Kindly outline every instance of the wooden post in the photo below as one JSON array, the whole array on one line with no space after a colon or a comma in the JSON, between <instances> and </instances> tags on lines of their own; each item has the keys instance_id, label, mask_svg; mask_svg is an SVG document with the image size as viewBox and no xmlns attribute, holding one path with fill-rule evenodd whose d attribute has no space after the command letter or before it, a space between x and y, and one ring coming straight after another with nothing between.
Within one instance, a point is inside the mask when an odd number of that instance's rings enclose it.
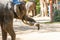
<instances>
[{"instance_id":1,"label":"wooden post","mask_svg":"<svg viewBox=\"0 0 60 40\"><path fill-rule=\"evenodd\" d=\"M58 0L56 0L57 10L58 8Z\"/></svg>"},{"instance_id":2,"label":"wooden post","mask_svg":"<svg viewBox=\"0 0 60 40\"><path fill-rule=\"evenodd\" d=\"M52 16L53 12L53 4L52 0L50 0L50 13L51 23L53 20L53 14Z\"/></svg>"}]
</instances>

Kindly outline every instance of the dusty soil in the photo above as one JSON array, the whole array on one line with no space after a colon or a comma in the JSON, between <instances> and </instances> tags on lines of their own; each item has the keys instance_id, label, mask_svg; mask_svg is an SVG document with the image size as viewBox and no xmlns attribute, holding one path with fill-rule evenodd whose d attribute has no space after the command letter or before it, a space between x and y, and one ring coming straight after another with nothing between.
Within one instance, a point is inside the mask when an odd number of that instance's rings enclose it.
<instances>
[{"instance_id":1,"label":"dusty soil","mask_svg":"<svg viewBox=\"0 0 60 40\"><path fill-rule=\"evenodd\" d=\"M15 25L13 25L15 33L16 33L16 40L60 40L60 23L54 23L44 24L40 24L41 26L40 25L40 30L38 32L37 27L27 25L21 22L21 20L15 20L13 24ZM0 40L2 40L2 35L1 37L2 33L1 35L1 29L0 31ZM11 38L8 34L8 40L12 40L9 38Z\"/></svg>"}]
</instances>

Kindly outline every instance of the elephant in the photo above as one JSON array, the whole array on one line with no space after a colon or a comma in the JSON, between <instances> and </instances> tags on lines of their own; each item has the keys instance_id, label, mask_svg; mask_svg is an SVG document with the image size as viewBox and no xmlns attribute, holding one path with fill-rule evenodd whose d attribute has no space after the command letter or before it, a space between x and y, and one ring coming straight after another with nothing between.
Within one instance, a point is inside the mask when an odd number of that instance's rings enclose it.
<instances>
[{"instance_id":1,"label":"elephant","mask_svg":"<svg viewBox=\"0 0 60 40\"><path fill-rule=\"evenodd\" d=\"M0 22L2 34L2 40L7 40L7 34L8 32L11 37L11 40L15 40L16 35L15 34L15 33L13 29L13 21L14 15L12 11L7 8L7 6L3 5L5 4L0 3Z\"/></svg>"},{"instance_id":2,"label":"elephant","mask_svg":"<svg viewBox=\"0 0 60 40\"><path fill-rule=\"evenodd\" d=\"M27 12L26 14L31 17L36 16L37 15L36 8L36 3L33 1L28 1L28 3L27 1L25 5ZM32 13L31 14L31 12L32 12Z\"/></svg>"},{"instance_id":3,"label":"elephant","mask_svg":"<svg viewBox=\"0 0 60 40\"><path fill-rule=\"evenodd\" d=\"M13 28L13 20L14 18L19 19L21 19L23 23L24 22L25 24L29 24L30 25L31 24L35 24L37 22L35 20L31 18L26 15L26 9L24 4L23 3L19 4L18 4L15 6L13 4L12 2L7 2L7 4L5 5L2 3L0 3L0 22L2 33L2 40L7 40L7 34L8 32L11 37L11 40L16 40L16 35ZM37 28L38 26L38 31L40 27L39 28L39 24L36 24ZM14 10L14 7L17 7L16 8L16 10ZM30 22L30 24L29 23L27 23L28 20ZM27 21L25 22L23 21Z\"/></svg>"}]
</instances>

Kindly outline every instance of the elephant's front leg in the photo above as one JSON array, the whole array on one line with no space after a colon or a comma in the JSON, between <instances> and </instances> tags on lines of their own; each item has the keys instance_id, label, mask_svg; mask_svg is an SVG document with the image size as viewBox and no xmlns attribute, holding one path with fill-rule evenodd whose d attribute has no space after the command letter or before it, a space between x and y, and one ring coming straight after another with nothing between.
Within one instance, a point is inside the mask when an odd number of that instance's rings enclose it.
<instances>
[{"instance_id":1,"label":"elephant's front leg","mask_svg":"<svg viewBox=\"0 0 60 40\"><path fill-rule=\"evenodd\" d=\"M15 40L16 39L16 35L13 28L13 20L9 20L6 27L6 31L8 32L11 37L11 40Z\"/></svg>"},{"instance_id":2,"label":"elephant's front leg","mask_svg":"<svg viewBox=\"0 0 60 40\"><path fill-rule=\"evenodd\" d=\"M11 40L15 40L16 38L16 37L13 27L13 16L12 15L8 15L4 17L4 22L3 26L4 24L4 29L5 29L8 34L9 32L10 37L11 35Z\"/></svg>"}]
</instances>

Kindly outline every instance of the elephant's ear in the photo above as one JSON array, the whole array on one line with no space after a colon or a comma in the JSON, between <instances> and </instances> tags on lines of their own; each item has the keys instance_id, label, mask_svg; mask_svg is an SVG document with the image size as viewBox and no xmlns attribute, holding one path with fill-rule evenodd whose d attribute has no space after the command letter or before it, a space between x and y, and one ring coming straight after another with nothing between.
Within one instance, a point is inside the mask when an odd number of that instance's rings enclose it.
<instances>
[{"instance_id":1,"label":"elephant's ear","mask_svg":"<svg viewBox=\"0 0 60 40\"><path fill-rule=\"evenodd\" d=\"M14 7L14 11L18 18L20 18L20 11L18 5L15 5Z\"/></svg>"}]
</instances>

